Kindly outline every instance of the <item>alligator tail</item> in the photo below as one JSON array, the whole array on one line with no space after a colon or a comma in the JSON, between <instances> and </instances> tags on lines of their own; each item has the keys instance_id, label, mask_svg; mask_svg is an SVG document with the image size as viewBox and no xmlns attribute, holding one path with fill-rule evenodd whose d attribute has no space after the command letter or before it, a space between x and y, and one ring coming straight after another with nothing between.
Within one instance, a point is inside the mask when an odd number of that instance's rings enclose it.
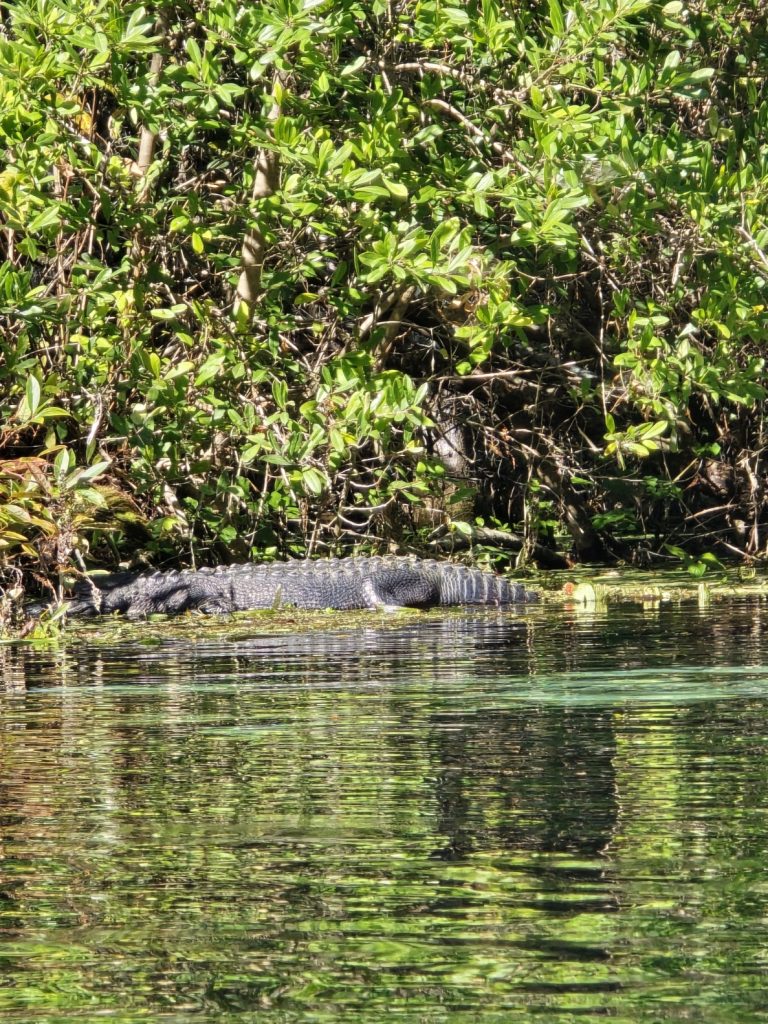
<instances>
[{"instance_id":1,"label":"alligator tail","mask_svg":"<svg viewBox=\"0 0 768 1024\"><path fill-rule=\"evenodd\" d=\"M511 582L503 577L489 572L443 563L441 567L440 592L440 605L468 604L498 606L502 605L534 602L539 598L536 593L525 589L524 585Z\"/></svg>"}]
</instances>

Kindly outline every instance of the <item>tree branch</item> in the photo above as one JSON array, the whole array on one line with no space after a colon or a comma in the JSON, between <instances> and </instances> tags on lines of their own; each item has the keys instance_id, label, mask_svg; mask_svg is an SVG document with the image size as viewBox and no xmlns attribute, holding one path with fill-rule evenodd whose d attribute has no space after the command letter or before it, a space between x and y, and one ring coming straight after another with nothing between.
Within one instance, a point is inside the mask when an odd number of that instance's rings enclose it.
<instances>
[{"instance_id":1,"label":"tree branch","mask_svg":"<svg viewBox=\"0 0 768 1024\"><path fill-rule=\"evenodd\" d=\"M236 318L251 322L261 290L262 271L266 250L266 233L258 219L244 236L241 248L240 263L241 271L237 286L233 311ZM269 197L279 188L280 165L278 152L263 146L259 151L254 164L255 170L251 200L254 204ZM274 123L281 114L281 97L283 82L281 74L277 73L273 81L272 105L267 116L269 122Z\"/></svg>"},{"instance_id":2,"label":"tree branch","mask_svg":"<svg viewBox=\"0 0 768 1024\"><path fill-rule=\"evenodd\" d=\"M142 203L146 201L148 195L149 185L147 178L147 173L153 161L157 136L157 132L152 131L145 123L141 129L139 144L139 149L134 172L141 180L139 195L139 201ZM163 55L161 51L157 51L152 57L150 66L149 83L151 88L156 87L159 82L163 64Z\"/></svg>"}]
</instances>

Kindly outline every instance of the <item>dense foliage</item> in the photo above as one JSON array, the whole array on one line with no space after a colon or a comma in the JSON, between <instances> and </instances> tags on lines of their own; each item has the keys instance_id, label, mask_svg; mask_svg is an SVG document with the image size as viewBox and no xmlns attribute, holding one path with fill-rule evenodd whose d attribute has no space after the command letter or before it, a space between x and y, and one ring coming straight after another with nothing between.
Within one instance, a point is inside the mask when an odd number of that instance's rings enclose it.
<instances>
[{"instance_id":1,"label":"dense foliage","mask_svg":"<svg viewBox=\"0 0 768 1024\"><path fill-rule=\"evenodd\" d=\"M764 340L767 332L768 36L762 0L580 0L522 4L492 0L272 0L248 6L229 0L139 6L123 0L8 0L0 5L0 350L0 541L8 567L113 561L137 551L194 562L392 543L428 548L475 541L548 561L556 549L582 559L645 553L761 555L766 547Z\"/></svg>"}]
</instances>

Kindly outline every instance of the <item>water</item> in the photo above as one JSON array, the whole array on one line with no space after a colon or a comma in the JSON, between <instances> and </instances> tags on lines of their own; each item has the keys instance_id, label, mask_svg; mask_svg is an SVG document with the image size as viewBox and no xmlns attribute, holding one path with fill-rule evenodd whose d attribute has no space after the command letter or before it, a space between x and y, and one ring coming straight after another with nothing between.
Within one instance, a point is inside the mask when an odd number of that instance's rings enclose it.
<instances>
[{"instance_id":1,"label":"water","mask_svg":"<svg viewBox=\"0 0 768 1024\"><path fill-rule=\"evenodd\" d=\"M556 609L425 617L344 632L272 637L242 629L238 640L213 640L202 621L198 642L170 637L160 644L123 643L109 649L82 640L57 648L0 648L4 687L0 692L0 1018L5 1022L374 1022L665 1021L750 1022L768 1019L768 631L766 606L736 602L709 608L620 609L587 615Z\"/></svg>"}]
</instances>

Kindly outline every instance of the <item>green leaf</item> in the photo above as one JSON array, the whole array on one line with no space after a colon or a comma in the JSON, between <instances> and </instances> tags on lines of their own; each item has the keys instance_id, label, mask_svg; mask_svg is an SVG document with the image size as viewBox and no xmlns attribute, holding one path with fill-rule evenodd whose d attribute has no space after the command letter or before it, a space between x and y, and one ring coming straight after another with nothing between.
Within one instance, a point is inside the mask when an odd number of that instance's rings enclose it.
<instances>
[{"instance_id":1,"label":"green leaf","mask_svg":"<svg viewBox=\"0 0 768 1024\"><path fill-rule=\"evenodd\" d=\"M27 410L29 418L34 417L40 404L41 394L41 387L39 382L36 377L32 376L27 378L25 391Z\"/></svg>"},{"instance_id":2,"label":"green leaf","mask_svg":"<svg viewBox=\"0 0 768 1024\"><path fill-rule=\"evenodd\" d=\"M701 81L710 79L715 73L715 69L710 67L704 67L695 70L686 75L688 81Z\"/></svg>"},{"instance_id":3,"label":"green leaf","mask_svg":"<svg viewBox=\"0 0 768 1024\"><path fill-rule=\"evenodd\" d=\"M663 64L663 70L671 70L679 66L681 62L681 53L677 50L672 50L667 54Z\"/></svg>"},{"instance_id":4,"label":"green leaf","mask_svg":"<svg viewBox=\"0 0 768 1024\"><path fill-rule=\"evenodd\" d=\"M666 432L669 426L668 422L658 421L658 422L646 424L641 427L639 431L639 434L642 438L644 444L648 439L660 436Z\"/></svg>"},{"instance_id":5,"label":"green leaf","mask_svg":"<svg viewBox=\"0 0 768 1024\"><path fill-rule=\"evenodd\" d=\"M470 20L468 12L463 9L454 7L445 7L444 12L445 16L454 24L458 26L463 26L468 25Z\"/></svg>"},{"instance_id":6,"label":"green leaf","mask_svg":"<svg viewBox=\"0 0 768 1024\"><path fill-rule=\"evenodd\" d=\"M80 481L92 480L102 475L111 465L111 461L100 461L102 462L95 463L79 472L78 476Z\"/></svg>"},{"instance_id":7,"label":"green leaf","mask_svg":"<svg viewBox=\"0 0 768 1024\"><path fill-rule=\"evenodd\" d=\"M184 42L184 47L189 57L195 65L200 65L202 61L202 55L198 43L192 36L188 36Z\"/></svg>"},{"instance_id":8,"label":"green leaf","mask_svg":"<svg viewBox=\"0 0 768 1024\"><path fill-rule=\"evenodd\" d=\"M393 180L384 177L384 183L388 191L393 197L404 200L407 199L409 194L406 186L399 182L391 181Z\"/></svg>"},{"instance_id":9,"label":"green leaf","mask_svg":"<svg viewBox=\"0 0 768 1024\"><path fill-rule=\"evenodd\" d=\"M464 536L471 538L474 534L473 527L468 523L461 521L451 521L451 529L456 532Z\"/></svg>"},{"instance_id":10,"label":"green leaf","mask_svg":"<svg viewBox=\"0 0 768 1024\"><path fill-rule=\"evenodd\" d=\"M106 508L108 505L107 501L103 494L95 488L87 487L80 488L78 485L77 494L78 499L83 500L96 507L102 508Z\"/></svg>"},{"instance_id":11,"label":"green leaf","mask_svg":"<svg viewBox=\"0 0 768 1024\"><path fill-rule=\"evenodd\" d=\"M46 405L39 409L35 419L39 422L49 419L68 417L72 415L70 411L61 407Z\"/></svg>"},{"instance_id":12,"label":"green leaf","mask_svg":"<svg viewBox=\"0 0 768 1024\"><path fill-rule=\"evenodd\" d=\"M347 77L354 74L365 66L368 60L367 56L361 54L355 61L341 69L340 74L341 77Z\"/></svg>"},{"instance_id":13,"label":"green leaf","mask_svg":"<svg viewBox=\"0 0 768 1024\"><path fill-rule=\"evenodd\" d=\"M40 213L27 224L26 230L31 233L39 232L50 227L60 227L61 221L59 208L57 204L51 203Z\"/></svg>"},{"instance_id":14,"label":"green leaf","mask_svg":"<svg viewBox=\"0 0 768 1024\"><path fill-rule=\"evenodd\" d=\"M318 471L312 468L308 468L303 471L301 475L302 484L305 490L311 495L318 496L323 493L326 485L325 477Z\"/></svg>"},{"instance_id":15,"label":"green leaf","mask_svg":"<svg viewBox=\"0 0 768 1024\"><path fill-rule=\"evenodd\" d=\"M288 391L287 386L284 380L277 379L273 379L271 386L272 394L278 408L282 409L286 408L288 401Z\"/></svg>"},{"instance_id":16,"label":"green leaf","mask_svg":"<svg viewBox=\"0 0 768 1024\"><path fill-rule=\"evenodd\" d=\"M177 319L178 315L186 310L186 306L177 304L169 308L155 308L150 311L150 316L153 318L158 320L169 321Z\"/></svg>"},{"instance_id":17,"label":"green leaf","mask_svg":"<svg viewBox=\"0 0 768 1024\"><path fill-rule=\"evenodd\" d=\"M224 364L226 358L224 354L216 353L209 356L202 365L195 379L195 386L199 387L219 374Z\"/></svg>"},{"instance_id":18,"label":"green leaf","mask_svg":"<svg viewBox=\"0 0 768 1024\"><path fill-rule=\"evenodd\" d=\"M62 448L57 455L54 461L54 476L58 482L61 482L65 476L69 472L70 464L74 461L73 454L68 449Z\"/></svg>"},{"instance_id":19,"label":"green leaf","mask_svg":"<svg viewBox=\"0 0 768 1024\"><path fill-rule=\"evenodd\" d=\"M565 22L561 6L558 0L548 0L550 21L554 30L557 35L562 37L565 33Z\"/></svg>"}]
</instances>

